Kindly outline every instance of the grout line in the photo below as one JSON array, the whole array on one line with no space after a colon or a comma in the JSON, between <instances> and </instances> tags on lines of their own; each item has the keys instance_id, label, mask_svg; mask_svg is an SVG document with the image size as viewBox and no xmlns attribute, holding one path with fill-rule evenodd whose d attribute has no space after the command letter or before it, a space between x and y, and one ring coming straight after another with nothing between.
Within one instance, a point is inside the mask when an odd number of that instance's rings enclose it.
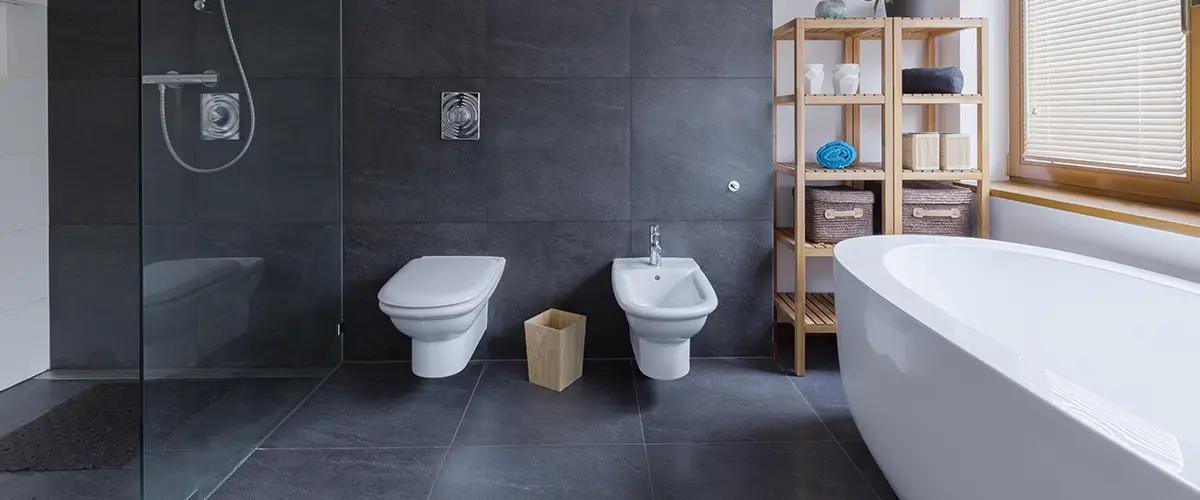
<instances>
[{"instance_id":1,"label":"grout line","mask_svg":"<svg viewBox=\"0 0 1200 500\"><path fill-rule=\"evenodd\" d=\"M216 494L219 490L244 464L254 453L258 451L265 442L287 421L322 387L323 387L332 375L341 368L341 364L336 366L300 401L261 439L250 452L246 454L230 472L225 477L220 480L212 490L205 498L209 498Z\"/></svg>"},{"instance_id":2,"label":"grout line","mask_svg":"<svg viewBox=\"0 0 1200 500\"><path fill-rule=\"evenodd\" d=\"M484 374L487 368L487 364L485 362L481 367L480 373L474 386L471 394L463 411L463 413L453 435L450 443L446 448L446 452L440 465L431 483L430 490L427 496L427 500L431 498L436 486L437 481L440 477L440 473L448 459L449 455L466 416L470 405L477 390Z\"/></svg>"},{"instance_id":3,"label":"grout line","mask_svg":"<svg viewBox=\"0 0 1200 500\"><path fill-rule=\"evenodd\" d=\"M346 360L342 364L349 365L392 364L410 364L411 360ZM702 361L709 360L775 360L770 356L730 356L726 357L693 357L692 360L698 360ZM527 359L472 359L471 363L485 364L498 363L524 363L528 361ZM603 362L610 361L614 362L619 361L628 361L632 362L636 361L634 357L605 358L585 357L583 361L596 361Z\"/></svg>"},{"instance_id":4,"label":"grout line","mask_svg":"<svg viewBox=\"0 0 1200 500\"><path fill-rule=\"evenodd\" d=\"M362 451L379 450L383 451L390 450L410 450L433 449L444 449L448 446L387 446L355 447L352 446L348 447L262 447L256 451L281 451L285 452L298 451Z\"/></svg>"},{"instance_id":5,"label":"grout line","mask_svg":"<svg viewBox=\"0 0 1200 500\"><path fill-rule=\"evenodd\" d=\"M807 406L811 409L818 420L830 435L833 439L833 441L843 453L855 470L859 473L860 477L879 500L883 498L880 493L866 476L866 475L850 455L841 442L833 433L828 426L803 393L795 383L792 376L788 375L787 371L777 359L776 363L780 370L800 396ZM839 369L839 378L840 376L840 367Z\"/></svg>"},{"instance_id":6,"label":"grout line","mask_svg":"<svg viewBox=\"0 0 1200 500\"><path fill-rule=\"evenodd\" d=\"M632 380L636 404L637 404L639 419L639 427L642 437L642 443L647 469L647 477L650 489L651 496L651 500L655 500L655 496L653 484L653 478L650 466L650 461L648 453L648 445L645 434L644 425L642 418L642 411L640 403L640 397L637 390L637 371L636 362L630 362L630 368L633 376Z\"/></svg>"}]
</instances>

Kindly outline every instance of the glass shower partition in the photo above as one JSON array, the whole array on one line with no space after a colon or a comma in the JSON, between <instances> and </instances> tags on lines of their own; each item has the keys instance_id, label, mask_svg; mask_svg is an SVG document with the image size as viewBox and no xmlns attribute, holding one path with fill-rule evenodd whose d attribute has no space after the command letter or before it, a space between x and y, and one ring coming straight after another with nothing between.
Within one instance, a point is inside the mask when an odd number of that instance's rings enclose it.
<instances>
[{"instance_id":1,"label":"glass shower partition","mask_svg":"<svg viewBox=\"0 0 1200 500\"><path fill-rule=\"evenodd\" d=\"M143 497L158 499L208 498L341 360L341 280L341 0L141 0L141 199L143 442Z\"/></svg>"}]
</instances>

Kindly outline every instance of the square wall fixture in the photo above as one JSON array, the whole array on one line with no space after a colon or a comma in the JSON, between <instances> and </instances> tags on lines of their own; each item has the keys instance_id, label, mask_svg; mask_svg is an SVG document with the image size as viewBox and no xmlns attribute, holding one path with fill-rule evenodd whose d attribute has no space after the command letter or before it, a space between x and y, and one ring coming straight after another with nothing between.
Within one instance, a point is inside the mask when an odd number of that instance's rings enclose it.
<instances>
[{"instance_id":1,"label":"square wall fixture","mask_svg":"<svg viewBox=\"0 0 1200 500\"><path fill-rule=\"evenodd\" d=\"M480 140L480 92L442 92L441 119L441 134L443 140Z\"/></svg>"}]
</instances>

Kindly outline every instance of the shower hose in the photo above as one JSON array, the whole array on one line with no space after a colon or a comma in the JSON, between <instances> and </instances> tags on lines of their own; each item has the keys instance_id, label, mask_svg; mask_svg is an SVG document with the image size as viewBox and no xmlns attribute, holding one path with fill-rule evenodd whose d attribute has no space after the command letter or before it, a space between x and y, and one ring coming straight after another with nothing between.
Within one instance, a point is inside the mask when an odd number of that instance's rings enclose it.
<instances>
[{"instance_id":1,"label":"shower hose","mask_svg":"<svg viewBox=\"0 0 1200 500\"><path fill-rule=\"evenodd\" d=\"M256 112L253 96L232 31L226 4L226 0L219 0L225 29L238 71L245 90L250 110L250 127L247 139L240 152L227 163L219 167L208 169L198 168L189 164L180 157L173 145L168 128L165 103L166 85L158 84L160 120L163 137L169 153L179 165L190 171L201 174L214 173L228 169L238 162L248 151L254 138L256 126Z\"/></svg>"}]
</instances>

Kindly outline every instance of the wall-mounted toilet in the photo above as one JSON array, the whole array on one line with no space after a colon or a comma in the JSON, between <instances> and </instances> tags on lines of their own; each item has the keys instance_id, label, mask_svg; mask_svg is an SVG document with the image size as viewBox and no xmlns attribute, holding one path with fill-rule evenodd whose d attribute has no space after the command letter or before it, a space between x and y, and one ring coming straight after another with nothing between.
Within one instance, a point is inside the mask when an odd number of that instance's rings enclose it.
<instances>
[{"instance_id":1,"label":"wall-mounted toilet","mask_svg":"<svg viewBox=\"0 0 1200 500\"><path fill-rule=\"evenodd\" d=\"M386 284L378 294L380 308L401 332L412 338L412 372L418 376L426 378L447 377L461 372L470 360L487 327L489 300L502 277L506 262L504 258L473 256L429 256L412 260L400 269Z\"/></svg>"}]
</instances>

